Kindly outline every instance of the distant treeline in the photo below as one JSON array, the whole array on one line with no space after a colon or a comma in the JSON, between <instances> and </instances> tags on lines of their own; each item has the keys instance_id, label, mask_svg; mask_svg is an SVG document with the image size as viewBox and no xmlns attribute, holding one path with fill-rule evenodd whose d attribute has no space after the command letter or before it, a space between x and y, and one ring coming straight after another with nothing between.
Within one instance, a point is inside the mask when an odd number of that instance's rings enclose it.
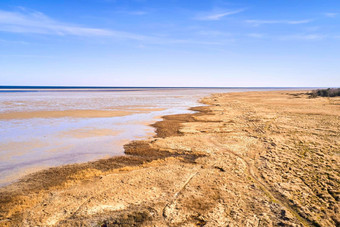
<instances>
[{"instance_id":1,"label":"distant treeline","mask_svg":"<svg viewBox=\"0 0 340 227\"><path fill-rule=\"evenodd\" d=\"M333 97L340 96L340 88L329 88L327 89L323 89L313 90L310 94L311 97L319 97L317 96L326 97Z\"/></svg>"}]
</instances>

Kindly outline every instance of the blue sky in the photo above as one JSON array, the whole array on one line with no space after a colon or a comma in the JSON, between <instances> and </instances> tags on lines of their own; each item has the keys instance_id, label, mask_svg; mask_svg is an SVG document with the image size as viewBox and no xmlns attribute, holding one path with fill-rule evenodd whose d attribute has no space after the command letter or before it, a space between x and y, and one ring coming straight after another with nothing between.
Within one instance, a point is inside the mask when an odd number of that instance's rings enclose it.
<instances>
[{"instance_id":1,"label":"blue sky","mask_svg":"<svg viewBox=\"0 0 340 227\"><path fill-rule=\"evenodd\" d=\"M251 0L247 1L199 0L62 0L55 1L37 0L1 0L0 5L0 85L50 85L135 86L292 86L340 87L340 0Z\"/></svg>"}]
</instances>

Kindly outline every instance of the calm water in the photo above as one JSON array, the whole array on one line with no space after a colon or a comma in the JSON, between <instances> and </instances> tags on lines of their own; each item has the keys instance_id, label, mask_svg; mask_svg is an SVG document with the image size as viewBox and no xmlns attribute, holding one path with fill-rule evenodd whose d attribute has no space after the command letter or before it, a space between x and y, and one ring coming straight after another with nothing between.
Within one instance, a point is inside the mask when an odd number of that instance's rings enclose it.
<instances>
[{"instance_id":1,"label":"calm water","mask_svg":"<svg viewBox=\"0 0 340 227\"><path fill-rule=\"evenodd\" d=\"M159 120L159 116L173 114L190 112L188 108L194 106L203 105L198 103L199 99L212 93L216 93L251 90L259 90L257 89L145 89L123 89L107 91L74 91L70 92L60 91L28 92L0 92L0 113L8 112L12 113L16 112L82 110L96 110L131 111L130 115L117 117L95 118L79 118L73 117L51 118L0 119L0 186L7 184L29 173L46 168L66 164L88 161L123 154L123 145L131 140L144 139L153 135L154 129L147 125ZM137 111L142 108L145 111Z\"/></svg>"}]
</instances>

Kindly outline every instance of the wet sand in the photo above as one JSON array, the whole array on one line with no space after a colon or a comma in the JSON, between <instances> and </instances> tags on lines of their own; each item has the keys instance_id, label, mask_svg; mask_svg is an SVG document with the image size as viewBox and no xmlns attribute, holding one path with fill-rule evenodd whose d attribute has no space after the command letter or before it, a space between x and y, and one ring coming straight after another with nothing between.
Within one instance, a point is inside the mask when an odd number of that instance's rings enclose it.
<instances>
[{"instance_id":1,"label":"wet sand","mask_svg":"<svg viewBox=\"0 0 340 227\"><path fill-rule=\"evenodd\" d=\"M137 118L135 123L131 121L112 124L117 117L130 116L134 114L152 114L150 113L166 110L163 108L151 108L130 106L126 106L127 111L75 110L51 111L28 111L4 112L0 113L0 121L4 123L19 124L24 126L29 129L33 121L35 125L35 131L32 127L31 134L25 134L24 140L18 136L6 139L7 134L1 135L0 148L0 186L3 186L16 180L25 175L50 167L66 164L89 161L111 156L123 154L123 145L129 139L146 138L153 135L152 129L148 130L141 134L143 126L146 129L152 120L138 120ZM134 124L142 126L129 136L126 131ZM86 127L82 127L82 124L77 124L82 118L84 123L89 121ZM56 122L55 124L59 125L60 130L55 130L51 122ZM101 151L97 152L97 143L101 143ZM107 124L101 123L99 119L106 119ZM92 118L99 123L90 122ZM45 132L39 129L48 128ZM73 127L69 124L73 121Z\"/></svg>"},{"instance_id":2,"label":"wet sand","mask_svg":"<svg viewBox=\"0 0 340 227\"><path fill-rule=\"evenodd\" d=\"M77 118L104 118L122 116L130 115L130 114L142 112L159 111L165 110L162 108L155 108L151 109L145 108L129 108L128 106L124 108L130 109L130 111L96 110L72 110L50 111L36 111L14 112L8 112L0 113L0 120L26 119L37 118L62 118L66 117Z\"/></svg>"},{"instance_id":3,"label":"wet sand","mask_svg":"<svg viewBox=\"0 0 340 227\"><path fill-rule=\"evenodd\" d=\"M110 129L104 129L86 128L80 128L82 129L78 129L66 131L59 134L59 137L63 138L64 137L86 138L92 137L105 136L114 136L119 134L121 132Z\"/></svg>"},{"instance_id":4,"label":"wet sand","mask_svg":"<svg viewBox=\"0 0 340 227\"><path fill-rule=\"evenodd\" d=\"M94 226L230 226L339 226L340 172L339 142L340 114L339 98L322 98L310 99L304 92L294 91L276 91L274 92L257 92L217 94L204 98L201 102L209 106L192 108L198 113L164 116L163 121L155 122L157 136L143 141L135 141L125 145L126 156L122 156L85 163L56 167L29 175L18 182L0 189L0 224L4 226L73 226L77 225Z\"/></svg>"}]
</instances>

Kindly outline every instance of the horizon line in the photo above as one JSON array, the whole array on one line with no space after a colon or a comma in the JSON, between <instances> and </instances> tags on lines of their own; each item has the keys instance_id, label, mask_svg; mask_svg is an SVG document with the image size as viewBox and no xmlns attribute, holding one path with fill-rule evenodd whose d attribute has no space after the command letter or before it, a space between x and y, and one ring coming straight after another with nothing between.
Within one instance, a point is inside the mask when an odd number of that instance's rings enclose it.
<instances>
[{"instance_id":1,"label":"horizon line","mask_svg":"<svg viewBox=\"0 0 340 227\"><path fill-rule=\"evenodd\" d=\"M316 87L286 86L232 86L228 87L218 86L210 86L206 87L200 86L72 86L68 85L64 86L63 85L59 86L51 85L46 86L42 85L36 85L38 86L32 85L27 86L23 85L0 85L0 89L54 89L99 89L103 88L104 89L125 88L222 88L220 89L227 88L233 89L244 88L334 88L332 87Z\"/></svg>"}]
</instances>

